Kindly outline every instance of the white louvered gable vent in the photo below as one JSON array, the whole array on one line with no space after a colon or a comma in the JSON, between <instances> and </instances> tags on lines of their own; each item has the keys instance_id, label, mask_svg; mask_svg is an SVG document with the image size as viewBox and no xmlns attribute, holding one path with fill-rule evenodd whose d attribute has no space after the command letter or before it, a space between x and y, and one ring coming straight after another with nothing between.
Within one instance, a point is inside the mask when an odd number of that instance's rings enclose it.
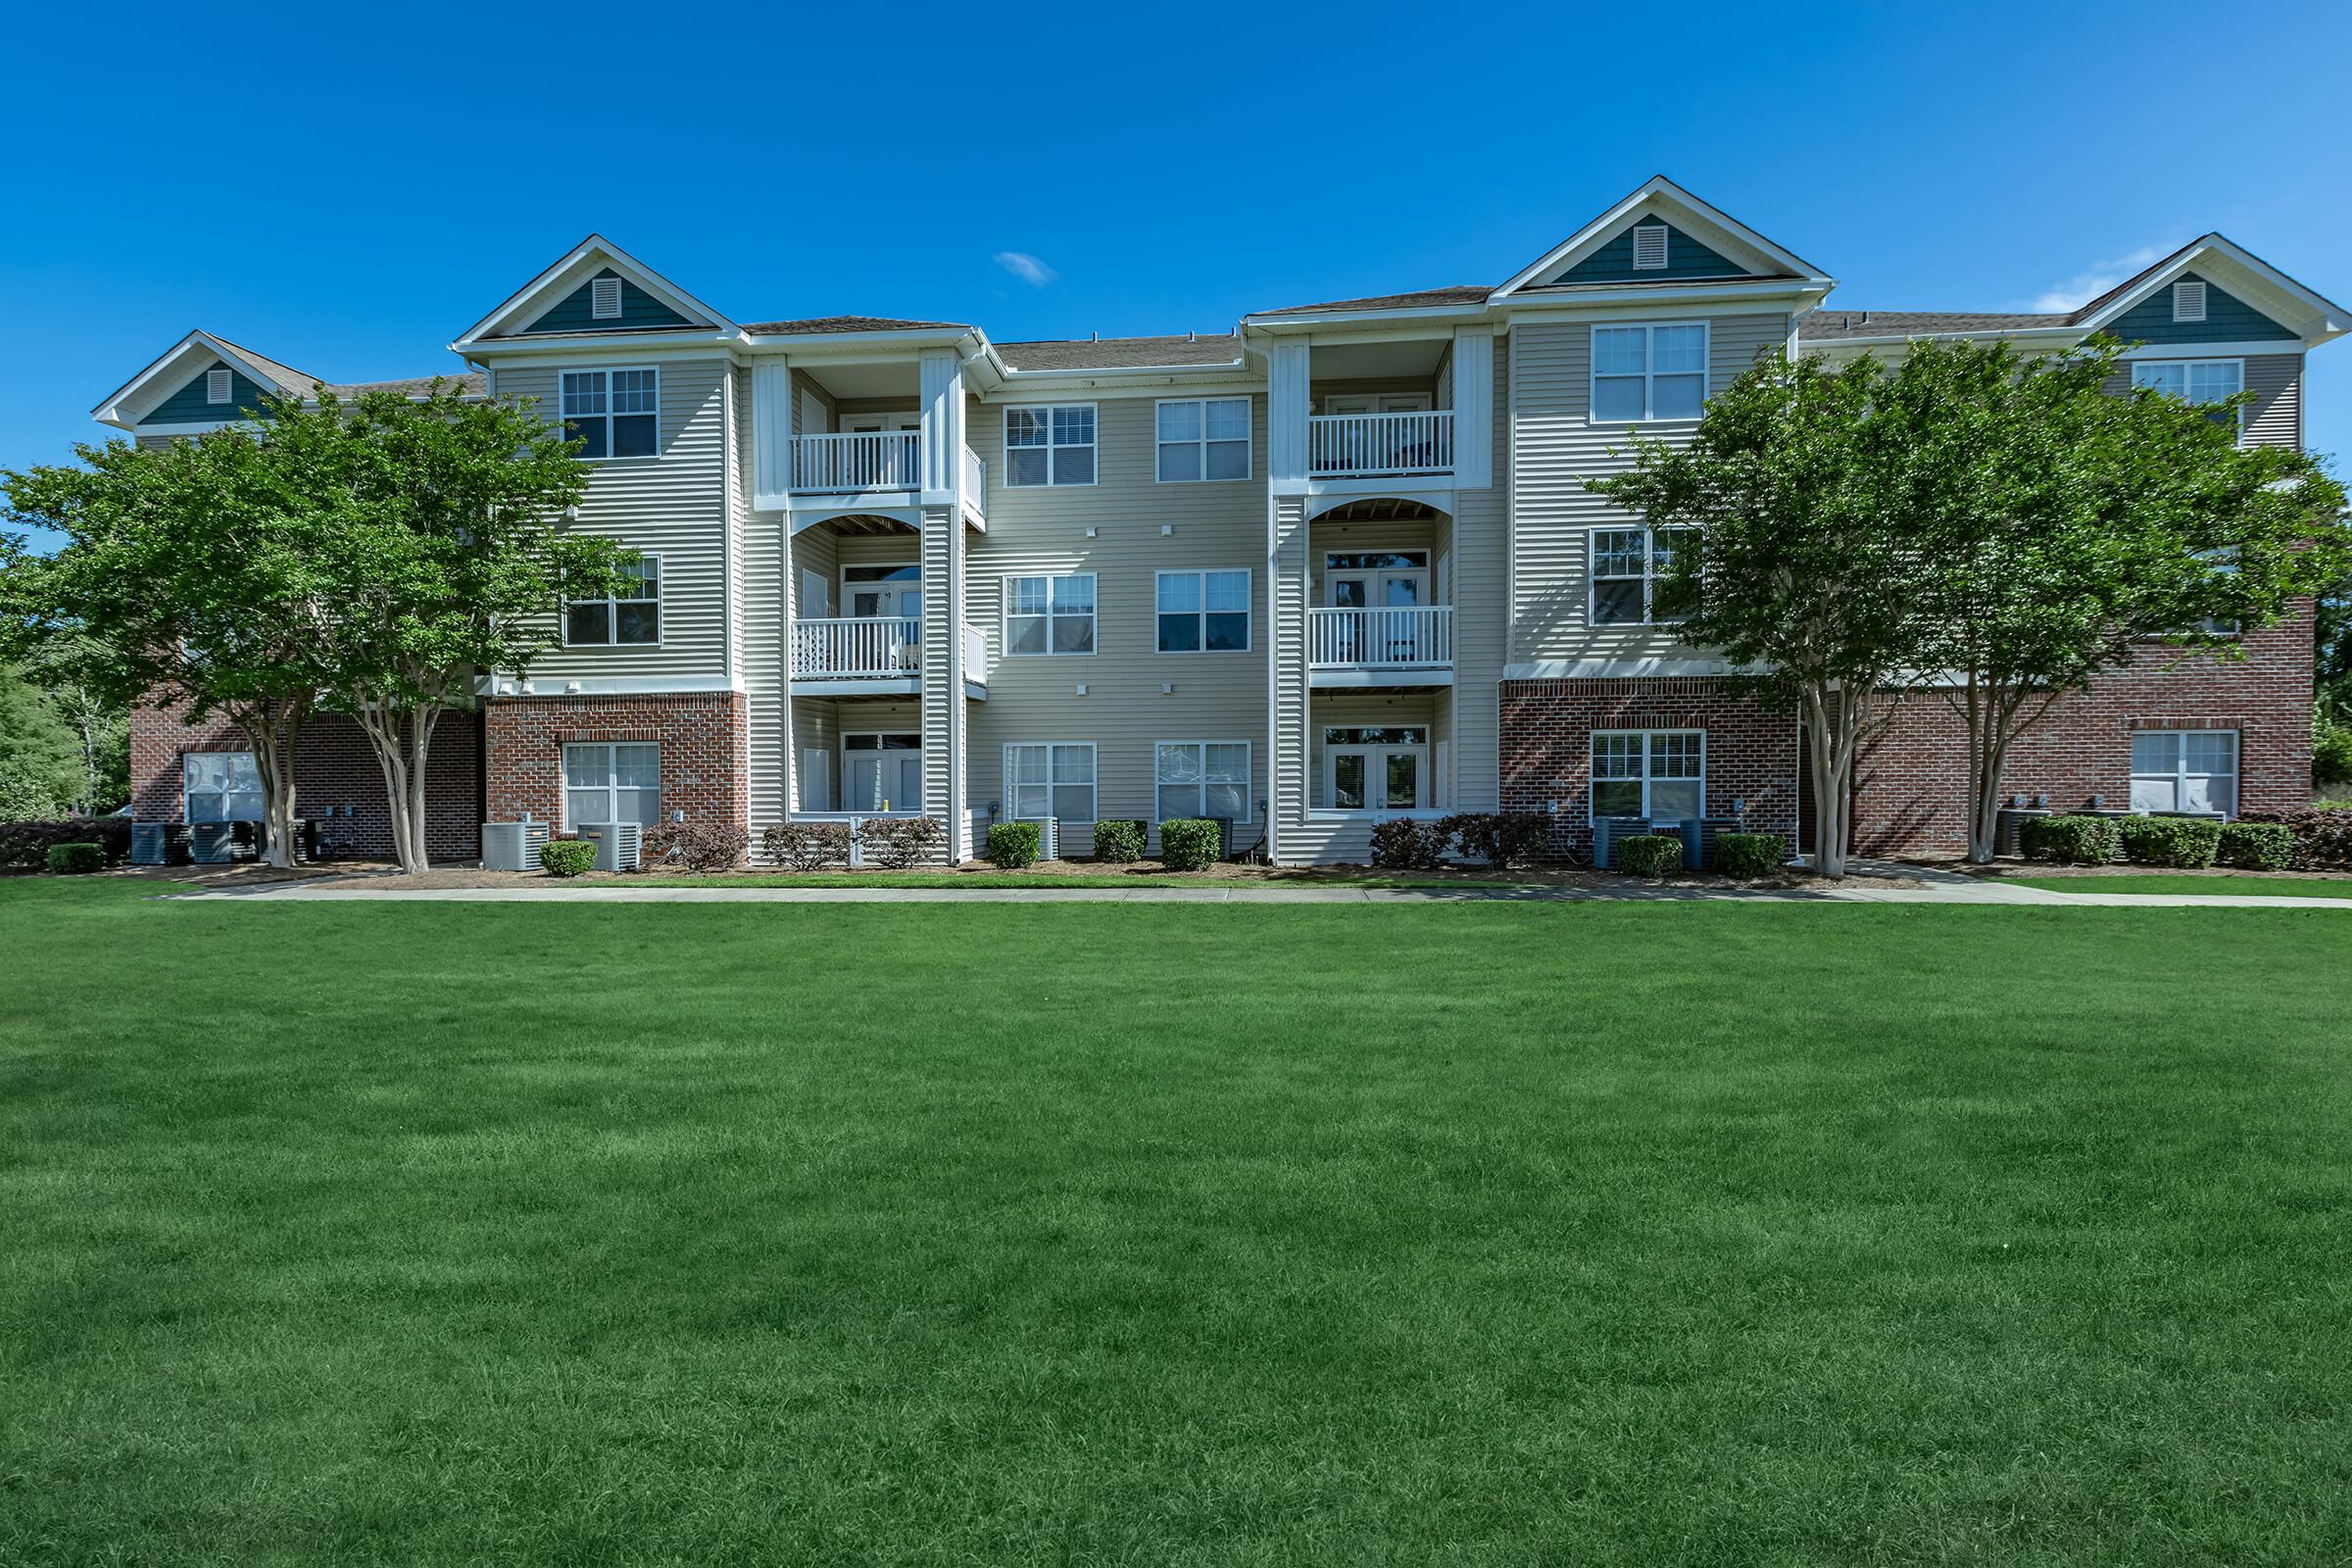
<instances>
[{"instance_id":1,"label":"white louvered gable vent","mask_svg":"<svg viewBox=\"0 0 2352 1568\"><path fill-rule=\"evenodd\" d=\"M1635 226L1633 267L1637 270L1661 270L1667 266L1668 251L1667 246L1668 230L1665 224L1643 224Z\"/></svg>"},{"instance_id":2,"label":"white louvered gable vent","mask_svg":"<svg viewBox=\"0 0 2352 1568\"><path fill-rule=\"evenodd\" d=\"M2180 280L2173 285L2173 320L2180 322L2201 322L2207 318L2206 284L2200 280Z\"/></svg>"},{"instance_id":3,"label":"white louvered gable vent","mask_svg":"<svg viewBox=\"0 0 2352 1568\"><path fill-rule=\"evenodd\" d=\"M206 376L206 397L208 404L226 404L232 400L232 379L230 369L224 367L209 369Z\"/></svg>"},{"instance_id":4,"label":"white louvered gable vent","mask_svg":"<svg viewBox=\"0 0 2352 1568\"><path fill-rule=\"evenodd\" d=\"M592 318L598 319L619 318L622 313L621 292L621 280L616 277L600 277L592 280Z\"/></svg>"}]
</instances>

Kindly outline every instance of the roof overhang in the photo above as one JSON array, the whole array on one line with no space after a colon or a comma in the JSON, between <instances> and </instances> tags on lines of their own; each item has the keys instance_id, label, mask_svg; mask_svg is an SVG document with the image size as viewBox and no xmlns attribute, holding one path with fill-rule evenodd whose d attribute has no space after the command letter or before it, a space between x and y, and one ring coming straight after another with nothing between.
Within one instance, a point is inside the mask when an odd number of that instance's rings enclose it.
<instances>
[{"instance_id":1,"label":"roof overhang","mask_svg":"<svg viewBox=\"0 0 2352 1568\"><path fill-rule=\"evenodd\" d=\"M231 345L200 329L192 330L92 410L93 419L128 430L196 371L200 364L207 368L214 359L224 361L261 386L300 397L309 394L309 384L289 385L282 376L266 370Z\"/></svg>"},{"instance_id":2,"label":"roof overhang","mask_svg":"<svg viewBox=\"0 0 2352 1568\"><path fill-rule=\"evenodd\" d=\"M608 266L671 310L711 323L704 333L735 334L739 330L731 320L594 232L530 280L449 346L464 355L485 338L501 338L507 330L529 324L549 305L579 286L587 278Z\"/></svg>"},{"instance_id":3,"label":"roof overhang","mask_svg":"<svg viewBox=\"0 0 2352 1568\"><path fill-rule=\"evenodd\" d=\"M2073 323L2073 329L2086 336L2105 328L2186 271L2206 276L2300 335L2307 349L2352 331L2352 315L2218 232L2206 234L2148 270Z\"/></svg>"},{"instance_id":4,"label":"roof overhang","mask_svg":"<svg viewBox=\"0 0 2352 1568\"><path fill-rule=\"evenodd\" d=\"M1540 277L1576 263L1607 241L1630 219L1645 207L1656 210L1720 249L1742 250L1765 263L1770 270L1788 273L1825 293L1836 281L1808 262L1659 174L1647 181L1498 287L1490 298L1497 303L1529 286Z\"/></svg>"}]
</instances>

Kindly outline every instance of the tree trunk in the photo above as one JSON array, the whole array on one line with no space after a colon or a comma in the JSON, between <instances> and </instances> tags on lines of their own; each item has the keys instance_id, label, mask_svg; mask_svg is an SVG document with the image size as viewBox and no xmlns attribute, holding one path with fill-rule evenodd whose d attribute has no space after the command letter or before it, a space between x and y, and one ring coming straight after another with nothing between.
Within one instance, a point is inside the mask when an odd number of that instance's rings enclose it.
<instances>
[{"instance_id":1,"label":"tree trunk","mask_svg":"<svg viewBox=\"0 0 2352 1568\"><path fill-rule=\"evenodd\" d=\"M270 705L235 715L251 747L264 796L264 860L272 867L289 870L294 864L297 785L292 764L294 748L303 714Z\"/></svg>"},{"instance_id":2,"label":"tree trunk","mask_svg":"<svg viewBox=\"0 0 2352 1568\"><path fill-rule=\"evenodd\" d=\"M2028 715L2025 710L2034 690L2014 680L1982 677L1973 671L1957 695L1946 699L1962 711L1968 729L1969 861L1980 864L1990 862L1995 857L2007 754L2022 733L2038 721L2062 693L2054 690L2044 692L2040 704Z\"/></svg>"},{"instance_id":3,"label":"tree trunk","mask_svg":"<svg viewBox=\"0 0 2352 1568\"><path fill-rule=\"evenodd\" d=\"M416 864L405 868L418 874L429 869L428 760L430 744L441 710L439 704L420 706L412 715L412 769L410 779L410 829Z\"/></svg>"},{"instance_id":4,"label":"tree trunk","mask_svg":"<svg viewBox=\"0 0 2352 1568\"><path fill-rule=\"evenodd\" d=\"M355 709L384 777L394 858L403 872L414 874L425 868L417 852L417 840L412 819L411 770L403 738L402 713L373 703L362 702Z\"/></svg>"},{"instance_id":5,"label":"tree trunk","mask_svg":"<svg viewBox=\"0 0 2352 1568\"><path fill-rule=\"evenodd\" d=\"M1803 699L1808 728L1816 740L1808 764L1812 771L1815 801L1814 865L1819 874L1838 879L1845 875L1850 812L1849 794L1854 746L1853 707L1835 688L1808 689Z\"/></svg>"}]
</instances>

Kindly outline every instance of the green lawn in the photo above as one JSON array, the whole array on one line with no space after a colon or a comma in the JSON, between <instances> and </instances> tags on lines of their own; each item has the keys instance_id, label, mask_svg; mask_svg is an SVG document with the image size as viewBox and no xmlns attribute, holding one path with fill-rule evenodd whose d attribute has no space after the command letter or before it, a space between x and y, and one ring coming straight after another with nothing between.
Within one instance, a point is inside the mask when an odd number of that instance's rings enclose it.
<instances>
[{"instance_id":1,"label":"green lawn","mask_svg":"<svg viewBox=\"0 0 2352 1568\"><path fill-rule=\"evenodd\" d=\"M2323 1564L2351 1553L2352 929L2331 911L1605 904L1301 907L158 904L146 884L0 882L0 1563Z\"/></svg>"},{"instance_id":2,"label":"green lawn","mask_svg":"<svg viewBox=\"0 0 2352 1568\"><path fill-rule=\"evenodd\" d=\"M1529 885L1504 879L1442 878L1372 874L1225 878L1175 873L1130 872L1070 873L1035 872L738 872L718 874L665 873L634 877L612 876L574 884L583 888L694 887L885 888L996 890L1009 888L1079 889L1235 888L1316 886L1390 888L1446 887L1496 888Z\"/></svg>"},{"instance_id":3,"label":"green lawn","mask_svg":"<svg viewBox=\"0 0 2352 1568\"><path fill-rule=\"evenodd\" d=\"M2269 877L2248 873L2174 873L2152 872L2105 874L2089 876L2004 876L2002 880L2032 887L2070 893L2274 897L2327 899L2352 899L2352 878L2337 880L2290 877Z\"/></svg>"}]
</instances>

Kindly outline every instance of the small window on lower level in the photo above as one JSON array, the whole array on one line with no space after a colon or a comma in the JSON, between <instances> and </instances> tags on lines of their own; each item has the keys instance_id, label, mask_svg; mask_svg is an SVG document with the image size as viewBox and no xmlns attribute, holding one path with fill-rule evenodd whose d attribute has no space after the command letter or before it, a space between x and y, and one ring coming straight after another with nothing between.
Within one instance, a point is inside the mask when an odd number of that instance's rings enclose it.
<instances>
[{"instance_id":1,"label":"small window on lower level","mask_svg":"<svg viewBox=\"0 0 2352 1568\"><path fill-rule=\"evenodd\" d=\"M1592 736L1592 817L1642 817L1654 822L1688 820L1702 815L1704 780L1704 732L1696 730L1598 732Z\"/></svg>"},{"instance_id":2,"label":"small window on lower level","mask_svg":"<svg viewBox=\"0 0 2352 1568\"><path fill-rule=\"evenodd\" d=\"M2134 811L2219 811L2232 816L2236 813L2239 737L2235 730L2144 731L2132 734L2131 803Z\"/></svg>"},{"instance_id":3,"label":"small window on lower level","mask_svg":"<svg viewBox=\"0 0 2352 1568\"><path fill-rule=\"evenodd\" d=\"M564 746L565 827L575 830L587 823L631 822L650 827L661 820L660 746L652 743L582 743Z\"/></svg>"}]
</instances>

